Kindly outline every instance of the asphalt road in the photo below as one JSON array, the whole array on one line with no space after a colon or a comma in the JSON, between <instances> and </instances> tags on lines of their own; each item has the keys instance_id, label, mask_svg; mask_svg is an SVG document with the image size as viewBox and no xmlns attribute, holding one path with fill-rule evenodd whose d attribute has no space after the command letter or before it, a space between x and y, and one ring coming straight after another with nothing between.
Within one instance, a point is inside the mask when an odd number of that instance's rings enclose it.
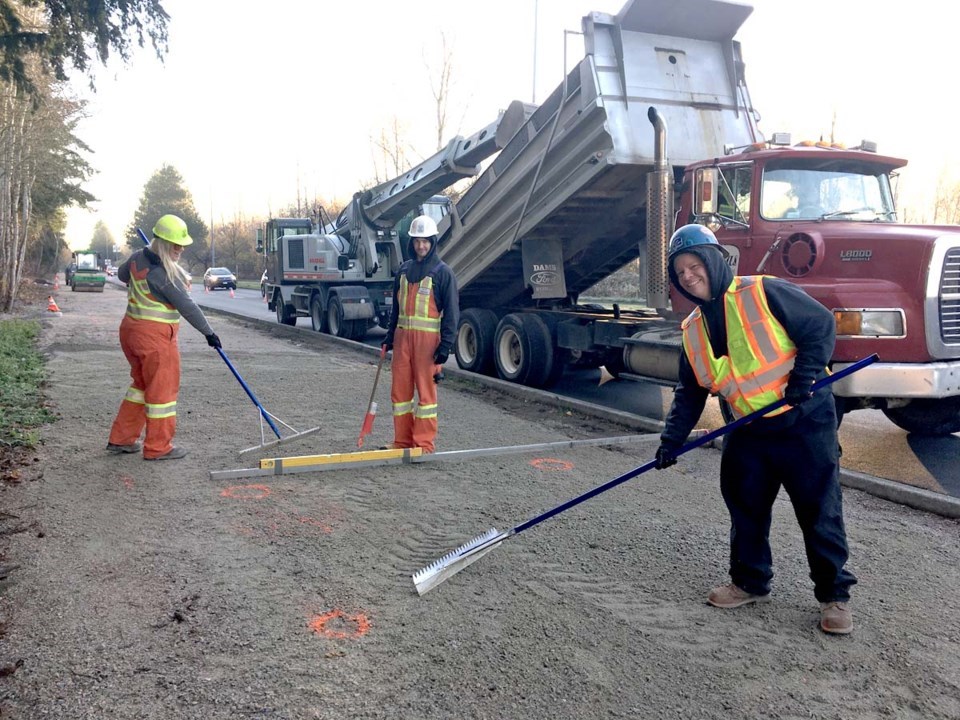
<instances>
[{"instance_id":1,"label":"asphalt road","mask_svg":"<svg viewBox=\"0 0 960 720\"><path fill-rule=\"evenodd\" d=\"M960 496L960 434L942 438L925 438L911 435L894 425L880 411L862 410L848 414L842 423L840 437L844 452L842 463L844 469L956 497ZM670 400L670 390L653 385L628 381L618 381L599 386L599 372L595 370L568 370L559 383L550 389L551 393L658 420L664 419ZM252 318L276 322L275 313L269 311L259 291L239 289L232 295L227 291L204 292L202 286L194 284L193 296L200 306L225 310ZM709 409L702 425L709 428L718 427L722 420L714 409ZM367 344L378 346L382 331L375 327L368 335ZM297 327L310 329L309 319L300 318ZM455 359L448 361L455 368Z\"/></svg>"}]
</instances>

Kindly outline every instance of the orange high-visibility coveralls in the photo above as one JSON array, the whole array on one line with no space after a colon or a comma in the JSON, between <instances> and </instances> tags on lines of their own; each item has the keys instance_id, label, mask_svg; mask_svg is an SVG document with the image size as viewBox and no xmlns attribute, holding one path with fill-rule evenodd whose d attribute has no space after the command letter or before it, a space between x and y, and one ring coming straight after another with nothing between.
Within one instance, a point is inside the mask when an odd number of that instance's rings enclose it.
<instances>
[{"instance_id":1,"label":"orange high-visibility coveralls","mask_svg":"<svg viewBox=\"0 0 960 720\"><path fill-rule=\"evenodd\" d=\"M434 452L434 443L437 432L437 388L433 377L441 368L434 363L434 354L440 343L441 318L433 289L433 279L429 274L417 283L409 283L405 275L401 275L398 295L399 313L393 348L391 397L394 423L394 446L399 447L419 447L429 453ZM419 399L415 407L414 400L415 390Z\"/></svg>"},{"instance_id":2,"label":"orange high-visibility coveralls","mask_svg":"<svg viewBox=\"0 0 960 720\"><path fill-rule=\"evenodd\" d=\"M150 268L147 259L135 256L129 266L128 303L126 314L121 323L119 332L121 347L129 363L132 380L111 428L109 442L118 445L131 445L137 442L146 425L146 432L143 451L144 458L155 458L170 452L176 428L176 410L180 379L180 356L177 342L180 314L172 305L160 301L150 292L146 277Z\"/></svg>"}]
</instances>

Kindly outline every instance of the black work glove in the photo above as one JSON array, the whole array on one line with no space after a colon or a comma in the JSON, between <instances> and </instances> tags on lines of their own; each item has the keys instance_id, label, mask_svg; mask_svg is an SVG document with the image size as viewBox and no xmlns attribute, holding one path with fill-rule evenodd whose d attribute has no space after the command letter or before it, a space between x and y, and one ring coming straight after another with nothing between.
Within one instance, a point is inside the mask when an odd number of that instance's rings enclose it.
<instances>
[{"instance_id":1,"label":"black work glove","mask_svg":"<svg viewBox=\"0 0 960 720\"><path fill-rule=\"evenodd\" d=\"M784 395L784 398L788 405L796 407L802 404L812 398L811 383L797 382L792 380L788 382Z\"/></svg>"},{"instance_id":2,"label":"black work glove","mask_svg":"<svg viewBox=\"0 0 960 720\"><path fill-rule=\"evenodd\" d=\"M436 385L438 384L446 378L442 369L440 371L434 374L433 379Z\"/></svg>"},{"instance_id":3,"label":"black work glove","mask_svg":"<svg viewBox=\"0 0 960 720\"><path fill-rule=\"evenodd\" d=\"M656 453L655 460L655 468L661 470L676 464L677 460L675 455L676 449L667 445L661 444Z\"/></svg>"},{"instance_id":4,"label":"black work glove","mask_svg":"<svg viewBox=\"0 0 960 720\"><path fill-rule=\"evenodd\" d=\"M435 364L442 365L448 360L449 356L449 349L443 346L439 346L434 354L434 360Z\"/></svg>"},{"instance_id":5,"label":"black work glove","mask_svg":"<svg viewBox=\"0 0 960 720\"><path fill-rule=\"evenodd\" d=\"M212 334L205 336L209 346L213 348L220 349L223 347L219 338L215 333L210 333Z\"/></svg>"}]
</instances>

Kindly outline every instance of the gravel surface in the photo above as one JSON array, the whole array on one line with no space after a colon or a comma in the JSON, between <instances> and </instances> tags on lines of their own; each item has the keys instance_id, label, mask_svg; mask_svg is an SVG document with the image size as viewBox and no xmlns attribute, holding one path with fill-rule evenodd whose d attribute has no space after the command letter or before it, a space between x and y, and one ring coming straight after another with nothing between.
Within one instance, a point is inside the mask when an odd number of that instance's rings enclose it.
<instances>
[{"instance_id":1,"label":"gravel surface","mask_svg":"<svg viewBox=\"0 0 960 720\"><path fill-rule=\"evenodd\" d=\"M183 373L177 441L192 451L184 460L160 463L105 453L106 434L129 379L116 336L125 296L111 287L104 294L59 293L63 317L46 319L41 345L49 358L49 395L60 415L22 481L0 493L0 540L9 568L0 591L0 718L688 718L959 718L960 702L960 523L846 489L844 496L853 571L861 581L854 591L855 634L828 638L817 629L818 612L792 508L783 496L777 503L772 533L777 575L771 604L724 611L705 605L706 590L726 580L728 520L718 490L719 452L697 449L668 471L647 473L516 536L421 598L410 575L490 527L506 530L652 458L655 437L627 446L574 448L545 457L536 454L223 481L209 479L211 471L255 467L258 458L353 451L375 373L375 360L340 343L303 346L234 320L210 318L231 360L268 410L300 430L320 425L319 434L243 459L236 452L259 442L257 411L219 357L190 326L181 328ZM458 379L441 387L439 451L623 435L629 431L600 419L524 401ZM376 391L380 410L367 449L391 440L388 371Z\"/></svg>"}]
</instances>

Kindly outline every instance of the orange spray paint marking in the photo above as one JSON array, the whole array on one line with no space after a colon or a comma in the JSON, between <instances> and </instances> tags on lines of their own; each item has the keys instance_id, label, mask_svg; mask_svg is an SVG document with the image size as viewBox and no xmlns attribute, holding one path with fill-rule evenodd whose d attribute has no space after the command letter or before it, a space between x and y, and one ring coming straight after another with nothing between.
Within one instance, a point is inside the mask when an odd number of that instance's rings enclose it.
<instances>
[{"instance_id":1,"label":"orange spray paint marking","mask_svg":"<svg viewBox=\"0 0 960 720\"><path fill-rule=\"evenodd\" d=\"M134 486L134 480L131 476L127 475L121 475L120 479L126 489L132 489Z\"/></svg>"},{"instance_id":2,"label":"orange spray paint marking","mask_svg":"<svg viewBox=\"0 0 960 720\"><path fill-rule=\"evenodd\" d=\"M566 461L549 458L538 458L531 461L530 464L537 469L544 471L568 471L573 469L574 467L573 463Z\"/></svg>"},{"instance_id":3,"label":"orange spray paint marking","mask_svg":"<svg viewBox=\"0 0 960 720\"><path fill-rule=\"evenodd\" d=\"M221 497L243 500L259 500L268 497L271 493L270 487L266 485L256 484L247 485L231 486L225 489L220 493Z\"/></svg>"},{"instance_id":4,"label":"orange spray paint marking","mask_svg":"<svg viewBox=\"0 0 960 720\"><path fill-rule=\"evenodd\" d=\"M349 639L361 637L369 630L370 624L369 620L363 612L351 615L345 613L339 609L335 609L322 615L314 617L307 625L317 634L336 639ZM333 625L328 628L328 624Z\"/></svg>"}]
</instances>

